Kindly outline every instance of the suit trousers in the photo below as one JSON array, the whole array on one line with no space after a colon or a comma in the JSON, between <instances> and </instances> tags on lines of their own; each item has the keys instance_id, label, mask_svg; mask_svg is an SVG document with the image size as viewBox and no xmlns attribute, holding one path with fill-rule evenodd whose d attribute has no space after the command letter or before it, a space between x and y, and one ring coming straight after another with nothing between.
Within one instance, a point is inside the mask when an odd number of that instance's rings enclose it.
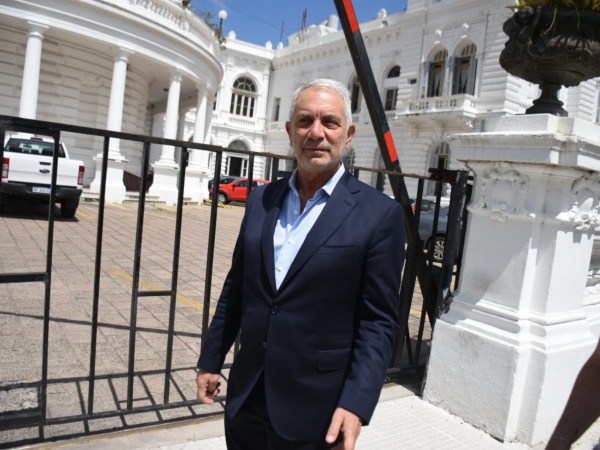
<instances>
[{"instance_id":1,"label":"suit trousers","mask_svg":"<svg viewBox=\"0 0 600 450\"><path fill-rule=\"evenodd\" d=\"M290 441L279 435L273 427L267 410L264 381L265 376L261 375L251 393L235 416L230 419L226 413L224 421L227 450L329 450L333 446L325 442L325 430L322 438L319 442L301 441ZM341 434L337 442L341 441Z\"/></svg>"}]
</instances>

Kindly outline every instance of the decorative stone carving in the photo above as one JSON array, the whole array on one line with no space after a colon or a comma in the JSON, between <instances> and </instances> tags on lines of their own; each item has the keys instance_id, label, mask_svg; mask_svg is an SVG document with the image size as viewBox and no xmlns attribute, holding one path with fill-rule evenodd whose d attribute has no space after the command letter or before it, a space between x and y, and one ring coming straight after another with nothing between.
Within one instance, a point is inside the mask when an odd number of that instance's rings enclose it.
<instances>
[{"instance_id":1,"label":"decorative stone carving","mask_svg":"<svg viewBox=\"0 0 600 450\"><path fill-rule=\"evenodd\" d=\"M596 174L580 178L574 182L571 190L572 204L570 210L566 213L559 215L559 218L565 222L572 224L576 230L585 231L589 230L600 231L600 174Z\"/></svg>"},{"instance_id":2,"label":"decorative stone carving","mask_svg":"<svg viewBox=\"0 0 600 450\"><path fill-rule=\"evenodd\" d=\"M481 196L478 201L474 203L474 208L488 212L491 219L495 220L504 221L510 216L521 216L528 215L525 206L525 201L527 190L527 177L522 176L519 172L515 170L511 164L503 162L497 162L482 176L482 185Z\"/></svg>"},{"instance_id":3,"label":"decorative stone carving","mask_svg":"<svg viewBox=\"0 0 600 450\"><path fill-rule=\"evenodd\" d=\"M578 202L575 202L566 214L566 219L573 224L576 230L586 231L590 229L596 230L600 223L600 217L598 213L598 206L591 210L587 210L580 208Z\"/></svg>"}]
</instances>

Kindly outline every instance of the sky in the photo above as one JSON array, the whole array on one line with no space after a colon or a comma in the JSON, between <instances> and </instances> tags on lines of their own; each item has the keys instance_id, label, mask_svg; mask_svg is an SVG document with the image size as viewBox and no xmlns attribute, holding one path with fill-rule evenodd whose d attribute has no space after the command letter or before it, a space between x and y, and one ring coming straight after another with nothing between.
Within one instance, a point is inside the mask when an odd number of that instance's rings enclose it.
<instances>
[{"instance_id":1,"label":"sky","mask_svg":"<svg viewBox=\"0 0 600 450\"><path fill-rule=\"evenodd\" d=\"M306 26L322 23L328 19L331 14L338 15L334 0L207 0L192 0L193 7L212 13L217 23L219 10L225 10L228 16L223 25L223 32L226 37L231 30L235 31L237 39L263 46L269 40L275 48L278 42L282 41L286 47L288 43L288 36L301 30L303 14L306 9ZM359 22L364 22L374 19L382 7L390 14L406 9L407 0L353 0L352 4ZM339 28L341 30L341 22Z\"/></svg>"}]
</instances>

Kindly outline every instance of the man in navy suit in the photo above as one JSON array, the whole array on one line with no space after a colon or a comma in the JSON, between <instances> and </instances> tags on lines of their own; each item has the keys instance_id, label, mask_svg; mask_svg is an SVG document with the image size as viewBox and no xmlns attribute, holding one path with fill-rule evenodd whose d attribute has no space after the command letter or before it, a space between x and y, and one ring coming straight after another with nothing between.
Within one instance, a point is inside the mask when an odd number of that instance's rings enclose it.
<instances>
[{"instance_id":1,"label":"man in navy suit","mask_svg":"<svg viewBox=\"0 0 600 450\"><path fill-rule=\"evenodd\" d=\"M404 256L403 210L397 202L354 178L341 164L344 150L349 148L355 131L351 118L349 93L343 85L333 80L320 79L301 86L294 94L286 128L299 165L292 176L255 189L249 199L233 255L232 266L226 280L198 362L198 400L211 405L219 391L219 375L228 352L241 331L241 345L228 377L225 413L225 431L228 449L353 449L362 425L368 424L377 403L391 356L398 325L399 288Z\"/></svg>"}]
</instances>

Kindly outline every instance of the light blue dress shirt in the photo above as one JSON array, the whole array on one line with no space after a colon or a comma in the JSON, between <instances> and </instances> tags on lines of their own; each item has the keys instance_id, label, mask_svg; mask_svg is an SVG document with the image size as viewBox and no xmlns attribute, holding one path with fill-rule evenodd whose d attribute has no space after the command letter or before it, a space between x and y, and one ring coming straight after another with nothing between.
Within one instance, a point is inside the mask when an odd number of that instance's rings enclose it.
<instances>
[{"instance_id":1,"label":"light blue dress shirt","mask_svg":"<svg viewBox=\"0 0 600 450\"><path fill-rule=\"evenodd\" d=\"M290 188L283 203L273 236L274 248L276 288L279 288L307 235L314 225L325 206L327 201L345 170L343 163L338 170L327 182L306 204L304 211L300 213L301 206L298 192L296 188L297 169L292 175L289 181Z\"/></svg>"}]
</instances>

